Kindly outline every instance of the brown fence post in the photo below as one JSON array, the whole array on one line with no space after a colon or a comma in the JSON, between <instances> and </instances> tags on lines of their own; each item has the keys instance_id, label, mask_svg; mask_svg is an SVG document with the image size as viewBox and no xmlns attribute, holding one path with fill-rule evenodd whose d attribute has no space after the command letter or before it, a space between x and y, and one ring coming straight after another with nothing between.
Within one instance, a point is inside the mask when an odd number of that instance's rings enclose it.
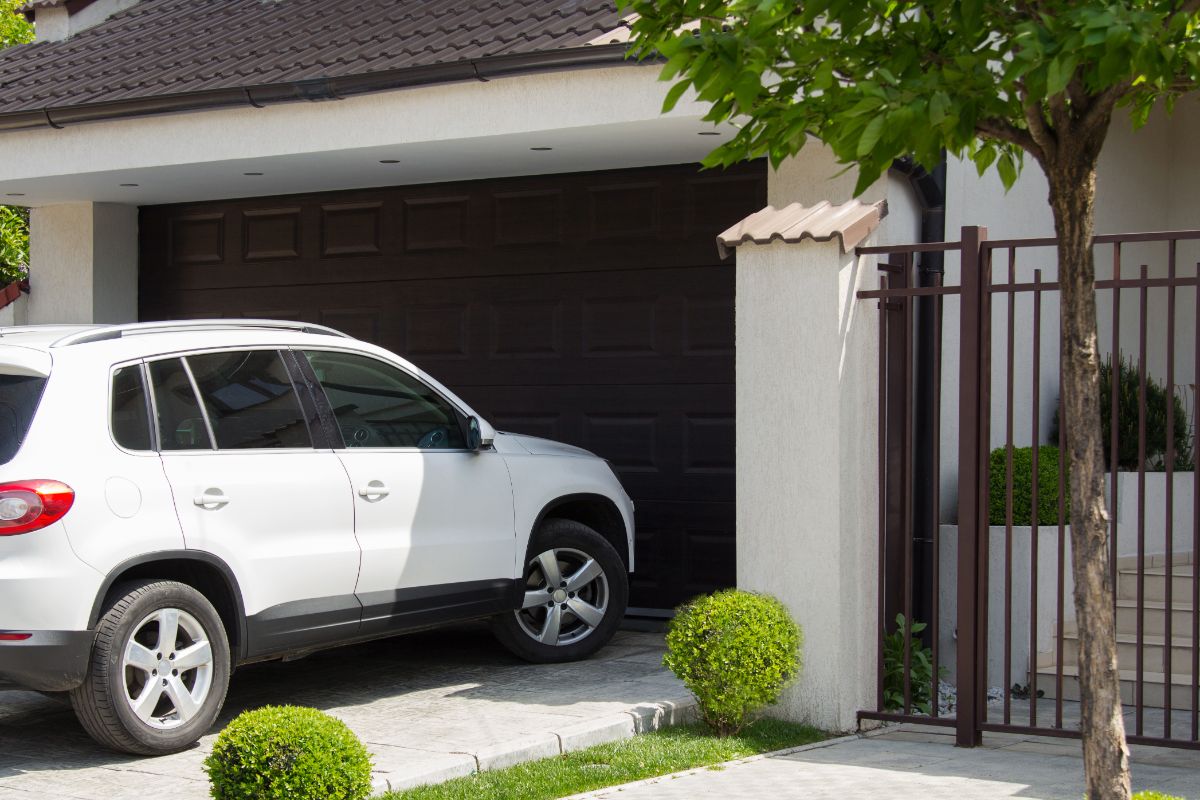
<instances>
[{"instance_id":1,"label":"brown fence post","mask_svg":"<svg viewBox=\"0 0 1200 800\"><path fill-rule=\"evenodd\" d=\"M987 298L982 244L987 238L986 227L971 226L961 228L960 386L959 393L959 474L957 580L957 668L956 745L964 748L981 744L981 701L986 680L986 625L980 626L981 592L980 556L982 547L986 550L986 529L980 526L983 498L981 494L981 453L987 450L985 417L990 407L987 402L983 370L989 368L984 349L989 343L984 340L991 333L983 330L984 304Z\"/></svg>"}]
</instances>

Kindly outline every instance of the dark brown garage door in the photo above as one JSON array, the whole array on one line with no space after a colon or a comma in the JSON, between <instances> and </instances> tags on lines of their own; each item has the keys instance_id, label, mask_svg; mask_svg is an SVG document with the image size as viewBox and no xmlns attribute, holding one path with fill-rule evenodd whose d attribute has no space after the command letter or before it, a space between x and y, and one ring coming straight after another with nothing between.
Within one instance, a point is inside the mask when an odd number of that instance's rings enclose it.
<instances>
[{"instance_id":1,"label":"dark brown garage door","mask_svg":"<svg viewBox=\"0 0 1200 800\"><path fill-rule=\"evenodd\" d=\"M637 567L631 604L664 609L700 592L734 584L735 575L734 520L734 267L716 257L715 234L765 204L765 168L758 163L721 173L700 173L694 165L417 186L143 208L141 214L140 318L251 317L284 318L324 323L400 352L450 386L499 428L576 443L613 461L637 506Z\"/></svg>"}]
</instances>

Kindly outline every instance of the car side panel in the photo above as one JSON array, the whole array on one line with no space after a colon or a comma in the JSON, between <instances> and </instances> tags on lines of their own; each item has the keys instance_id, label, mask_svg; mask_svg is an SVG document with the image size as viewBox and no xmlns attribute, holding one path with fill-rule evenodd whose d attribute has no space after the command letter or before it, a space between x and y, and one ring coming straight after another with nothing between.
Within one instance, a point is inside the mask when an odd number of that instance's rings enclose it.
<instances>
[{"instance_id":1,"label":"car side panel","mask_svg":"<svg viewBox=\"0 0 1200 800\"><path fill-rule=\"evenodd\" d=\"M633 538L634 524L633 505L615 477L601 459L593 457L575 457L556 455L537 455L505 447L504 455L509 468L514 493L517 541L514 575L520 577L524 567L524 560L530 538L543 510L561 498L573 495L598 495L611 500L620 513L625 525L630 568L634 566Z\"/></svg>"}]
</instances>

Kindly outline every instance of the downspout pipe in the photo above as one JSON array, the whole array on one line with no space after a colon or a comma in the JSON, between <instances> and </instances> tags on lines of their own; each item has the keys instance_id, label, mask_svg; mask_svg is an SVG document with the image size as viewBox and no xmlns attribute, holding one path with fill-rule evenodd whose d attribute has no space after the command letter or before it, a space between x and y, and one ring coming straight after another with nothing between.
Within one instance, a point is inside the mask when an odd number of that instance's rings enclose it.
<instances>
[{"instance_id":1,"label":"downspout pipe","mask_svg":"<svg viewBox=\"0 0 1200 800\"><path fill-rule=\"evenodd\" d=\"M938 519L938 509L933 506L940 477L935 470L937 464L938 432L934 427L936 406L940 401L939 389L935 380L939 372L937 338L941 335L936 325L935 310L939 297L926 296L917 298L916 319L912 470L913 474L913 617L928 624L937 607L933 593L933 572L938 555L934 550L933 528ZM892 168L907 177L920 205L920 242L927 243L946 241L946 160L944 150L940 163L929 172L910 158L897 160ZM944 273L944 252L922 252L917 264L917 285L923 287L942 285ZM927 639L932 629L931 625L923 635Z\"/></svg>"}]
</instances>

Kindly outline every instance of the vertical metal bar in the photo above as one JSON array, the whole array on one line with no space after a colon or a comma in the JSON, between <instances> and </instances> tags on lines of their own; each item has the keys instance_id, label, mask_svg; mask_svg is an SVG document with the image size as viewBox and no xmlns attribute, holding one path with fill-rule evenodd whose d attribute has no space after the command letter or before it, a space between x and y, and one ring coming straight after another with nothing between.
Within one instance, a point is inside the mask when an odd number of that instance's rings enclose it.
<instances>
[{"instance_id":1,"label":"vertical metal bar","mask_svg":"<svg viewBox=\"0 0 1200 800\"><path fill-rule=\"evenodd\" d=\"M1059 449L1058 488L1058 513L1056 627L1055 723L1056 728L1063 728L1063 679L1065 608L1064 600L1066 560L1065 551L1066 497L1068 490L1066 475L1066 467L1067 457L1065 435L1065 403L1060 389L1058 409L1059 429L1058 445ZM1059 387L1063 385L1063 360L1059 355Z\"/></svg>"},{"instance_id":2,"label":"vertical metal bar","mask_svg":"<svg viewBox=\"0 0 1200 800\"><path fill-rule=\"evenodd\" d=\"M1144 677L1144 589L1145 567L1145 514L1146 434L1146 393L1147 387L1146 364L1147 359L1148 267L1143 264L1140 271L1139 355L1138 372L1139 381L1138 460L1138 483L1136 607L1136 671L1135 694L1135 733L1139 736L1143 735Z\"/></svg>"},{"instance_id":3,"label":"vertical metal bar","mask_svg":"<svg viewBox=\"0 0 1200 800\"><path fill-rule=\"evenodd\" d=\"M884 298L879 301L880 326L879 337L879 351L878 442L879 540L877 603L878 607L877 658L877 688L876 707L879 712L886 711L884 693L885 672L884 657L884 637L886 633L886 554L888 487L886 471L887 458L886 445L887 438L888 334L888 299ZM884 278L881 282L890 286L890 278Z\"/></svg>"},{"instance_id":4,"label":"vertical metal bar","mask_svg":"<svg viewBox=\"0 0 1200 800\"><path fill-rule=\"evenodd\" d=\"M934 322L933 385L932 434L932 516L933 520L932 541L932 615L931 624L932 688L931 697L932 713L935 718L939 716L940 654L939 646L940 630L940 463L941 427L940 408L942 399L941 376L943 297L933 297ZM940 286L944 284L944 276L940 273L935 276L935 285Z\"/></svg>"},{"instance_id":5,"label":"vertical metal bar","mask_svg":"<svg viewBox=\"0 0 1200 800\"><path fill-rule=\"evenodd\" d=\"M1200 741L1200 442L1193 442L1193 521L1192 578L1192 635L1191 684L1192 702L1191 741ZM1200 262L1197 261L1194 324L1194 365L1193 380L1197 388L1200 389ZM1200 439L1200 390L1193 396L1193 430Z\"/></svg>"},{"instance_id":6,"label":"vertical metal bar","mask_svg":"<svg viewBox=\"0 0 1200 800\"><path fill-rule=\"evenodd\" d=\"M982 534L983 546L977 550L977 618L975 626L976 651L975 701L981 721L987 722L987 665L988 657L990 548L988 544L990 495L989 474L992 360L992 251L981 246L979 259L980 315L979 362L979 437L976 452L976 490L979 500L976 507L976 527Z\"/></svg>"},{"instance_id":7,"label":"vertical metal bar","mask_svg":"<svg viewBox=\"0 0 1200 800\"><path fill-rule=\"evenodd\" d=\"M1011 725L1011 696L1013 683L1011 674L1012 642L1012 600L1013 521L1014 395L1014 357L1016 292L1010 288L1007 294L1006 364L1005 450L1005 513L1004 590L1003 673L1003 722ZM1008 250L1008 283L1011 288L1016 282L1016 248L1011 246Z\"/></svg>"},{"instance_id":8,"label":"vertical metal bar","mask_svg":"<svg viewBox=\"0 0 1200 800\"><path fill-rule=\"evenodd\" d=\"M904 583L904 671L903 676L904 714L912 714L912 692L911 677L912 641L913 525L913 468L912 457L913 421L911 411L913 391L913 336L915 297L906 297L904 301L904 454L903 458L904 482L903 505ZM905 285L913 285L911 278L914 258L912 253L906 253L904 259Z\"/></svg>"},{"instance_id":9,"label":"vertical metal bar","mask_svg":"<svg viewBox=\"0 0 1200 800\"><path fill-rule=\"evenodd\" d=\"M957 675L958 685L956 728L956 746L973 747L980 744L977 674L979 660L977 627L979 604L979 579L978 572L980 533L979 526L979 449L986 445L981 440L980 395L980 356L982 352L981 243L986 237L986 229L981 227L964 227L961 232L960 347L959 434L959 483L958 512L959 520L957 605L958 609Z\"/></svg>"},{"instance_id":10,"label":"vertical metal bar","mask_svg":"<svg viewBox=\"0 0 1200 800\"><path fill-rule=\"evenodd\" d=\"M1114 599L1114 620L1116 617L1116 599L1119 595L1118 588L1118 488L1119 444L1118 440L1119 424L1119 375L1122 363L1120 347L1120 329L1121 289L1114 285L1113 294L1113 322L1112 339L1109 359L1111 367L1110 382L1110 511L1110 571L1112 583L1112 595ZM1113 278L1115 282L1121 279L1121 242L1114 243Z\"/></svg>"},{"instance_id":11,"label":"vertical metal bar","mask_svg":"<svg viewBox=\"0 0 1200 800\"><path fill-rule=\"evenodd\" d=\"M1039 524L1040 378L1041 289L1042 269L1034 269L1032 378L1032 470L1031 503L1030 626L1029 652L1030 656L1028 691L1029 695L1029 725L1036 728L1037 690L1037 669Z\"/></svg>"},{"instance_id":12,"label":"vertical metal bar","mask_svg":"<svg viewBox=\"0 0 1200 800\"><path fill-rule=\"evenodd\" d=\"M1174 413L1175 303L1175 290L1177 241L1172 239L1168 243L1167 330L1166 382L1167 424L1165 462L1165 502L1166 506L1165 529L1165 587L1164 658L1163 678L1164 692L1164 738L1170 739L1172 728L1172 599L1174 572L1173 545L1173 485L1175 452L1174 445L1175 417Z\"/></svg>"}]
</instances>

